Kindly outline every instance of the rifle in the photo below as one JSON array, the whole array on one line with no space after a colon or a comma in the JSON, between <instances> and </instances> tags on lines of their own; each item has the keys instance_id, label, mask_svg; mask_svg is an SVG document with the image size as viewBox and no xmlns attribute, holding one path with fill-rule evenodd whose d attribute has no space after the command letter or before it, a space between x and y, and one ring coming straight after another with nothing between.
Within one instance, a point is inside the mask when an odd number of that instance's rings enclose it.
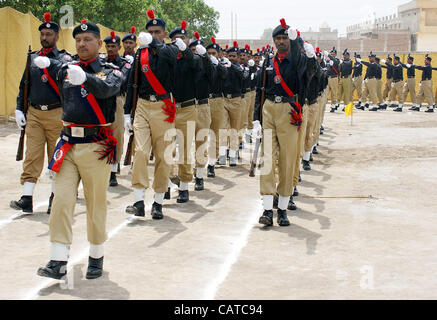
<instances>
[{"instance_id":1,"label":"rifle","mask_svg":"<svg viewBox=\"0 0 437 320\"><path fill-rule=\"evenodd\" d=\"M132 100L131 115L131 119L133 125L137 105L138 97L138 84L139 66L139 62L141 53L141 49L136 53L134 67L133 71L134 73L133 94ZM124 165L127 166L131 164L132 152L133 138L134 140L134 134L132 131L132 133L129 137L129 139L126 152L124 161Z\"/></svg>"},{"instance_id":2,"label":"rifle","mask_svg":"<svg viewBox=\"0 0 437 320\"><path fill-rule=\"evenodd\" d=\"M264 60L262 68L262 74L263 80L261 90L259 115L260 123L262 123L262 113L263 107L265 100L265 91L267 79L267 74L266 69L269 62L269 52L267 51L264 56ZM251 163L249 174L250 177L255 177L255 169L259 151L261 144L261 137L257 137L254 152Z\"/></svg>"},{"instance_id":3,"label":"rifle","mask_svg":"<svg viewBox=\"0 0 437 320\"><path fill-rule=\"evenodd\" d=\"M27 114L29 102L28 104L28 98L29 88L30 80L29 82L30 75L31 53L32 53L30 44L28 49L26 66L25 71L24 89L23 96L24 100L23 107L23 112L26 117ZM25 131L25 125L22 131L21 129L21 131L16 156L16 161L21 161L23 158L24 145Z\"/></svg>"}]
</instances>

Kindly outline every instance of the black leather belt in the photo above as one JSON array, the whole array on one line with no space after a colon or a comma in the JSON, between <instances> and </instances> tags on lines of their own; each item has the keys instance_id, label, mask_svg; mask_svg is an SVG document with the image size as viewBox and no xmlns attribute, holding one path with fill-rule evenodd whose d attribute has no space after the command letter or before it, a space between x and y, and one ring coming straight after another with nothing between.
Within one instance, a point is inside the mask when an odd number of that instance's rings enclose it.
<instances>
[{"instance_id":1,"label":"black leather belt","mask_svg":"<svg viewBox=\"0 0 437 320\"><path fill-rule=\"evenodd\" d=\"M66 135L71 137L75 137L82 138L96 136L99 134L100 126L92 127L67 127L63 126L63 130Z\"/></svg>"},{"instance_id":2,"label":"black leather belt","mask_svg":"<svg viewBox=\"0 0 437 320\"><path fill-rule=\"evenodd\" d=\"M30 103L31 106L36 109L43 111L47 111L55 109L60 107L62 106L58 103L47 105L36 105L32 103Z\"/></svg>"},{"instance_id":3,"label":"black leather belt","mask_svg":"<svg viewBox=\"0 0 437 320\"><path fill-rule=\"evenodd\" d=\"M161 101L166 99L170 99L171 97L169 93L162 95L144 95L140 96L140 98L153 102Z\"/></svg>"},{"instance_id":4,"label":"black leather belt","mask_svg":"<svg viewBox=\"0 0 437 320\"><path fill-rule=\"evenodd\" d=\"M181 103L177 103L175 104L176 108L184 108L192 106L196 104L196 100L194 99L192 99Z\"/></svg>"},{"instance_id":5,"label":"black leather belt","mask_svg":"<svg viewBox=\"0 0 437 320\"><path fill-rule=\"evenodd\" d=\"M238 97L242 97L242 95L240 94L226 94L225 97L229 99L232 99Z\"/></svg>"},{"instance_id":6,"label":"black leather belt","mask_svg":"<svg viewBox=\"0 0 437 320\"><path fill-rule=\"evenodd\" d=\"M267 99L276 103L283 103L287 102L290 103L296 102L298 101L298 97L299 96L295 95L292 97L287 97L271 95L267 95Z\"/></svg>"},{"instance_id":7,"label":"black leather belt","mask_svg":"<svg viewBox=\"0 0 437 320\"><path fill-rule=\"evenodd\" d=\"M433 80L430 78L426 78L424 79L421 80L424 81Z\"/></svg>"},{"instance_id":8,"label":"black leather belt","mask_svg":"<svg viewBox=\"0 0 437 320\"><path fill-rule=\"evenodd\" d=\"M221 94L210 94L209 97L211 99L222 97L223 97L223 94L219 93Z\"/></svg>"},{"instance_id":9,"label":"black leather belt","mask_svg":"<svg viewBox=\"0 0 437 320\"><path fill-rule=\"evenodd\" d=\"M204 104L208 104L209 102L208 98L200 100L198 100L198 104L199 106Z\"/></svg>"},{"instance_id":10,"label":"black leather belt","mask_svg":"<svg viewBox=\"0 0 437 320\"><path fill-rule=\"evenodd\" d=\"M414 76L408 76L409 79L414 79L416 77Z\"/></svg>"}]
</instances>

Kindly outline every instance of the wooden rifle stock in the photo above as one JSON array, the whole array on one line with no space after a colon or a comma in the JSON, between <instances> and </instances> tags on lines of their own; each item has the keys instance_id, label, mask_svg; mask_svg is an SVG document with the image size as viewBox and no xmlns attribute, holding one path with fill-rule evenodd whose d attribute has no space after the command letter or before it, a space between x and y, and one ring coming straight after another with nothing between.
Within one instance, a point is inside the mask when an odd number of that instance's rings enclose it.
<instances>
[{"instance_id":1,"label":"wooden rifle stock","mask_svg":"<svg viewBox=\"0 0 437 320\"><path fill-rule=\"evenodd\" d=\"M131 120L133 126L136 109L138 98L138 86L139 66L139 62L141 54L141 50L139 50L136 55L135 57L134 70L133 69L134 74L133 93L132 99L131 114ZM131 164L132 152L132 148L134 136L134 135L133 131L132 133L129 137L129 139L126 152L124 161L124 165L127 166Z\"/></svg>"},{"instance_id":2,"label":"wooden rifle stock","mask_svg":"<svg viewBox=\"0 0 437 320\"><path fill-rule=\"evenodd\" d=\"M30 83L29 81L30 77L30 72L31 56L32 50L31 52L31 47L29 44L29 49L28 49L26 66L25 73L24 89L23 96L24 101L23 106L23 113L26 117L29 103L28 100L29 87ZM25 127L21 130L16 156L16 161L20 161L23 159L24 147L25 131Z\"/></svg>"},{"instance_id":3,"label":"wooden rifle stock","mask_svg":"<svg viewBox=\"0 0 437 320\"><path fill-rule=\"evenodd\" d=\"M267 74L266 69L269 62L269 52L267 51L264 56L264 60L262 68L262 77L263 77L260 97L260 101L259 116L260 122L262 125L262 115L263 107L265 100L265 91L267 79ZM261 144L261 137L257 137L254 151L249 172L249 176L251 177L255 177L255 170L259 151Z\"/></svg>"}]
</instances>

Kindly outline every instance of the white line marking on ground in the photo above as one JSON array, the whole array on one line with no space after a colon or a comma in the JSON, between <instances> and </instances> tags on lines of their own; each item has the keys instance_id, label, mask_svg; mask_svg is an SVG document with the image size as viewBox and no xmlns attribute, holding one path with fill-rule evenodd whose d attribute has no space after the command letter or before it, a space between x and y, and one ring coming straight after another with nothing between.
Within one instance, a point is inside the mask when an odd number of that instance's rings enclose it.
<instances>
[{"instance_id":1,"label":"white line marking on ground","mask_svg":"<svg viewBox=\"0 0 437 320\"><path fill-rule=\"evenodd\" d=\"M250 232L255 224L257 223L257 218L260 213L258 209L262 207L257 200L256 203L257 205L249 208L251 214L248 214L248 219L246 224L239 235L236 239L231 250L220 267L216 277L209 283L205 289L203 299L210 300L214 299L216 295L218 290L227 277L238 258L243 248L246 246Z\"/></svg>"}]
</instances>

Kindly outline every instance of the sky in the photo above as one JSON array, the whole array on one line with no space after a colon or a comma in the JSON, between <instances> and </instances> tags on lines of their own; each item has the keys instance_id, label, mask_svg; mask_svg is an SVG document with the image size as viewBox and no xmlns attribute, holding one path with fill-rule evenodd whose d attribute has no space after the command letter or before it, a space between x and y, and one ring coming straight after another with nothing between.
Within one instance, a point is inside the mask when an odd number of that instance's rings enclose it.
<instances>
[{"instance_id":1,"label":"sky","mask_svg":"<svg viewBox=\"0 0 437 320\"><path fill-rule=\"evenodd\" d=\"M303 1L287 0L266 0L262 1L254 0L203 0L210 6L214 7L215 10L220 12L220 20L219 18L220 31L215 37L219 39L227 39L231 38L231 13L237 14L237 39L259 39L265 29L270 27L274 28L278 25L281 18L285 19L287 24L302 31L307 31L310 26L313 31L318 31L319 27L323 22L327 22L331 29L338 29L339 35L346 35L346 27L353 24L361 22L373 12L375 12L377 18L397 13L397 7L401 4L408 3L410 0L368 0L364 1L330 0L307 0Z\"/></svg>"}]
</instances>

